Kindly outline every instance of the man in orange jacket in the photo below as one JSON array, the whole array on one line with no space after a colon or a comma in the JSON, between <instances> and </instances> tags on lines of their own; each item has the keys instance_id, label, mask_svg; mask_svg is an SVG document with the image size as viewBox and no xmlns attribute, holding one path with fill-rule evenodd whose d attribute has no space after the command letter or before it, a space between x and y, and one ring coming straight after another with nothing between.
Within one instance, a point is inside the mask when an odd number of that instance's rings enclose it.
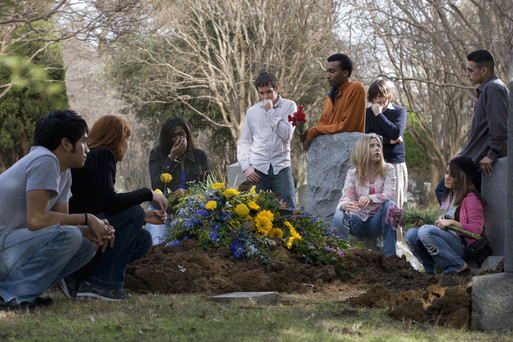
<instances>
[{"instance_id":1,"label":"man in orange jacket","mask_svg":"<svg viewBox=\"0 0 513 342\"><path fill-rule=\"evenodd\" d=\"M307 151L312 139L319 135L326 134L333 134L345 132L359 132L364 133L365 129L365 119L366 93L364 85L359 82L354 82L349 79L353 69L353 64L350 58L344 54L335 54L327 58L326 73L326 77L329 84L332 87L326 97L322 114L317 125L301 133L304 150Z\"/></svg>"}]
</instances>

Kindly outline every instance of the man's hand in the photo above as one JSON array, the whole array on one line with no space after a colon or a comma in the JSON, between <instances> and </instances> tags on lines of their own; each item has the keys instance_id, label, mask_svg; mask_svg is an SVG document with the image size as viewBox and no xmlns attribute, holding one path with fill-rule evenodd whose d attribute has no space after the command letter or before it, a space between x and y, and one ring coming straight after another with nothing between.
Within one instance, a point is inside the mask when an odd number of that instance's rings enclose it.
<instances>
[{"instance_id":1,"label":"man's hand","mask_svg":"<svg viewBox=\"0 0 513 342\"><path fill-rule=\"evenodd\" d=\"M309 141L306 137L305 140L303 142L303 147L304 151L308 151L310 143L310 139Z\"/></svg>"},{"instance_id":2,"label":"man's hand","mask_svg":"<svg viewBox=\"0 0 513 342\"><path fill-rule=\"evenodd\" d=\"M252 182L256 183L260 182L261 178L255 170L253 166L251 166L244 170L244 174L248 180L252 181Z\"/></svg>"},{"instance_id":3,"label":"man's hand","mask_svg":"<svg viewBox=\"0 0 513 342\"><path fill-rule=\"evenodd\" d=\"M89 226L94 233L95 239L90 241L96 242L102 249L102 252L104 252L108 246L113 247L114 245L115 235L114 237L115 230L109 223L106 219L100 220L95 215L88 214L88 220Z\"/></svg>"},{"instance_id":4,"label":"man's hand","mask_svg":"<svg viewBox=\"0 0 513 342\"><path fill-rule=\"evenodd\" d=\"M184 196L189 194L190 191L187 189L183 188L179 188L173 192L175 195L177 200Z\"/></svg>"},{"instance_id":5,"label":"man's hand","mask_svg":"<svg viewBox=\"0 0 513 342\"><path fill-rule=\"evenodd\" d=\"M404 137L400 136L398 138L394 140L390 140L390 144L397 144L403 142L403 138Z\"/></svg>"},{"instance_id":6,"label":"man's hand","mask_svg":"<svg viewBox=\"0 0 513 342\"><path fill-rule=\"evenodd\" d=\"M490 176L494 171L492 166L493 160L486 156L485 156L479 162L481 170L485 177Z\"/></svg>"},{"instance_id":7,"label":"man's hand","mask_svg":"<svg viewBox=\"0 0 513 342\"><path fill-rule=\"evenodd\" d=\"M160 207L162 211L166 212L168 205L168 199L162 194L160 194L154 191L152 191L152 196L153 194L152 201L154 202Z\"/></svg>"},{"instance_id":8,"label":"man's hand","mask_svg":"<svg viewBox=\"0 0 513 342\"><path fill-rule=\"evenodd\" d=\"M161 210L146 210L145 213L145 222L158 225L163 224L166 222L167 216L166 212Z\"/></svg>"},{"instance_id":9,"label":"man's hand","mask_svg":"<svg viewBox=\"0 0 513 342\"><path fill-rule=\"evenodd\" d=\"M372 106L372 110L375 116L379 115L383 111L383 107L382 105L378 103L374 103Z\"/></svg>"},{"instance_id":10,"label":"man's hand","mask_svg":"<svg viewBox=\"0 0 513 342\"><path fill-rule=\"evenodd\" d=\"M174 160L179 157L183 155L185 153L187 146L187 141L185 137L184 138L180 138L176 141L171 149L169 156L170 158Z\"/></svg>"},{"instance_id":11,"label":"man's hand","mask_svg":"<svg viewBox=\"0 0 513 342\"><path fill-rule=\"evenodd\" d=\"M270 99L267 99L263 100L263 106L265 110L265 111L269 111L272 107L273 109L273 101Z\"/></svg>"},{"instance_id":12,"label":"man's hand","mask_svg":"<svg viewBox=\"0 0 513 342\"><path fill-rule=\"evenodd\" d=\"M310 130L306 129L299 133L299 139L301 143L304 143L305 140L308 132Z\"/></svg>"}]
</instances>

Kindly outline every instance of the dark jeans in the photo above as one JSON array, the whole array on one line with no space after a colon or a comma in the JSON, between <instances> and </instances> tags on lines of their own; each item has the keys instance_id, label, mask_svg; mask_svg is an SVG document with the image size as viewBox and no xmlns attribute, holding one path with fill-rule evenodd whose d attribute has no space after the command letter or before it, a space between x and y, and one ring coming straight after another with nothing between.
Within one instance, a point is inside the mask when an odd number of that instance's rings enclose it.
<instances>
[{"instance_id":1,"label":"dark jeans","mask_svg":"<svg viewBox=\"0 0 513 342\"><path fill-rule=\"evenodd\" d=\"M255 183L257 193L261 190L267 191L268 190L279 192L282 194L277 198L281 201L285 203L287 208L296 208L295 193L295 189L294 182L290 166L283 169L277 174L275 175L271 164L267 175L255 169L257 173L261 178L260 182Z\"/></svg>"},{"instance_id":2,"label":"dark jeans","mask_svg":"<svg viewBox=\"0 0 513 342\"><path fill-rule=\"evenodd\" d=\"M471 177L471 180L474 185L475 188L480 195L481 191L481 171L480 167L476 167ZM439 203L440 204L444 193L445 191L444 178L442 178L442 179L436 188L435 193Z\"/></svg>"},{"instance_id":3,"label":"dark jeans","mask_svg":"<svg viewBox=\"0 0 513 342\"><path fill-rule=\"evenodd\" d=\"M151 235L147 230L142 228L145 220L145 213L143 208L139 206L133 206L122 212L114 215L108 215L101 213L95 216L101 219L107 219L111 225L115 228L115 238L114 247L108 247L104 253L99 250L91 261L79 271L72 276L78 280L82 279L96 286L107 289L120 289L124 287L126 269L129 264L146 254L152 246L152 240Z\"/></svg>"}]
</instances>

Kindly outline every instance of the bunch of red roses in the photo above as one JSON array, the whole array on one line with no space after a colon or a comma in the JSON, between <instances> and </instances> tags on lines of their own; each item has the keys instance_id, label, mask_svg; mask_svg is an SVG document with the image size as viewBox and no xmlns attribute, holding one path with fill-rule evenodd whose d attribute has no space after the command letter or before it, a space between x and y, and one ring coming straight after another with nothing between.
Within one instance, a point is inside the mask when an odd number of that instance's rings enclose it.
<instances>
[{"instance_id":1,"label":"bunch of red roses","mask_svg":"<svg viewBox=\"0 0 513 342\"><path fill-rule=\"evenodd\" d=\"M288 118L288 122L292 122L292 126L297 126L299 130L300 134L303 131L304 125L306 122L306 116L304 112L302 111L303 107L304 106L298 106L298 108L297 112L293 113L293 115L289 115Z\"/></svg>"}]
</instances>

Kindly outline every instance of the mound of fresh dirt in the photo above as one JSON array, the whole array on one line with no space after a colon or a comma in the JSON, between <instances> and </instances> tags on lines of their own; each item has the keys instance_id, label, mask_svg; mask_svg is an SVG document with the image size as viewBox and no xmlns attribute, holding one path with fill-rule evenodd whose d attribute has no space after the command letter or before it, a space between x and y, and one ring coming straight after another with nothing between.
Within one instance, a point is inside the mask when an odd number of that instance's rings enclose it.
<instances>
[{"instance_id":1,"label":"mound of fresh dirt","mask_svg":"<svg viewBox=\"0 0 513 342\"><path fill-rule=\"evenodd\" d=\"M420 322L437 322L441 325L460 328L467 327L470 319L470 307L471 275L459 276L429 275L415 271L404 257L385 257L380 253L357 249L348 254L348 259L352 268L358 272L354 277L347 279L340 279L331 265L319 268L303 263L298 256L293 256L282 246L273 251L273 260L280 260L272 266L264 265L259 262L245 259L234 259L228 248L224 248L208 253L196 249L196 243L192 240L184 240L181 246L164 247L163 245L154 246L148 254L127 268L126 281L126 288L133 291L167 293L205 293L209 295L242 291L273 291L289 293L315 293L340 297L341 293L348 294L345 299L355 306L388 308L390 316L399 319L410 319ZM351 292L351 288L359 290Z\"/></svg>"}]
</instances>

